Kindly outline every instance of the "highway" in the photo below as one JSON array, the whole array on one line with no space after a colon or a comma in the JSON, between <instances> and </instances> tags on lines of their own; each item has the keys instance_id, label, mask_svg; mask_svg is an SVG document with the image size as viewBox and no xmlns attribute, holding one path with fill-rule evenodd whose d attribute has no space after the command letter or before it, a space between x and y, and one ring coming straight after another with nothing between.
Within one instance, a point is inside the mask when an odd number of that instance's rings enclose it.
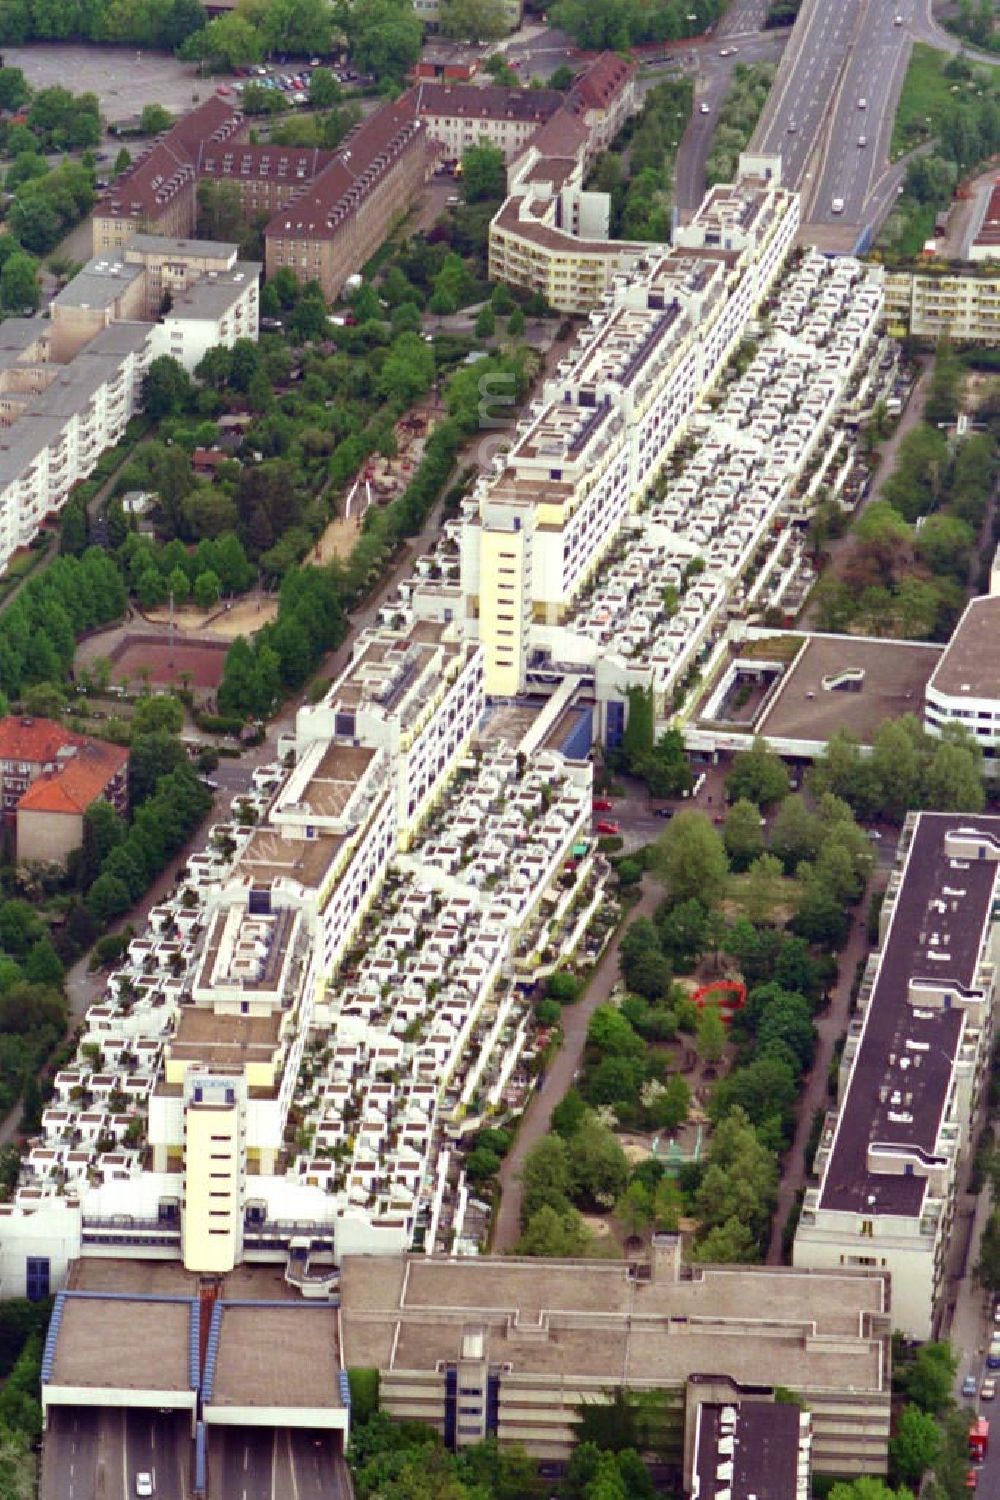
<instances>
[{"instance_id":1,"label":"highway","mask_svg":"<svg viewBox=\"0 0 1000 1500\"><path fill-rule=\"evenodd\" d=\"M153 1477L156 1500L190 1500L193 1451L188 1415L137 1410L127 1411L112 1408L78 1407L52 1410L46 1435L40 1500L134 1500L136 1474L148 1471Z\"/></svg>"},{"instance_id":2,"label":"highway","mask_svg":"<svg viewBox=\"0 0 1000 1500\"><path fill-rule=\"evenodd\" d=\"M351 1490L347 1467L332 1434L307 1430L213 1426L208 1431L208 1500L290 1500L350 1500Z\"/></svg>"}]
</instances>

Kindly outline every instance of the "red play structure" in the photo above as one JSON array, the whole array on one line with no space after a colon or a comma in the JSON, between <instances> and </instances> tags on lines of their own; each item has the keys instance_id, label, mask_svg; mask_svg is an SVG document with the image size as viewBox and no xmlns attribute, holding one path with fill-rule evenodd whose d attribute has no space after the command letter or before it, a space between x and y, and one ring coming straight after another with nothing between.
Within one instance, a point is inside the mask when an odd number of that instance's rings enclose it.
<instances>
[{"instance_id":1,"label":"red play structure","mask_svg":"<svg viewBox=\"0 0 1000 1500\"><path fill-rule=\"evenodd\" d=\"M743 1008L746 1000L746 986L740 982L729 980L720 980L705 985L694 991L690 997L698 1008L704 1008L706 1002L717 1004L724 1022L729 1023L732 1013ZM709 997L719 995L718 1001L709 1001Z\"/></svg>"}]
</instances>

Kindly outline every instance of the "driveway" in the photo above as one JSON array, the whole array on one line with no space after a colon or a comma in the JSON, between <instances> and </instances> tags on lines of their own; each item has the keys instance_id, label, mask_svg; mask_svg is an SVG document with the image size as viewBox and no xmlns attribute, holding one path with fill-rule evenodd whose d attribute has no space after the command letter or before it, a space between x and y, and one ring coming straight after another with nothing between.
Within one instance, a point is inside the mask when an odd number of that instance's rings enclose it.
<instances>
[{"instance_id":1,"label":"driveway","mask_svg":"<svg viewBox=\"0 0 1000 1500\"><path fill-rule=\"evenodd\" d=\"M572 1085L582 1060L589 1021L596 1008L607 1001L619 977L619 949L624 932L637 917L651 916L663 898L663 890L651 876L645 876L640 898L625 918L597 964L585 993L575 1004L563 1007L563 1041L524 1113L515 1143L503 1164L499 1177L501 1200L494 1228L493 1253L511 1252L520 1236L521 1174L526 1157L537 1141L549 1131L553 1111Z\"/></svg>"}]
</instances>

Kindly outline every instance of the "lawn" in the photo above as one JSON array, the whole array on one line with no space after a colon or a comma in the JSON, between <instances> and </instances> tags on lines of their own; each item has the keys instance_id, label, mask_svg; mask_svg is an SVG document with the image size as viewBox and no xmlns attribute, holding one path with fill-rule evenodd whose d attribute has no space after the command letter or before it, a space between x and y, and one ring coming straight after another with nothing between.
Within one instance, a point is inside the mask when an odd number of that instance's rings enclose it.
<instances>
[{"instance_id":1,"label":"lawn","mask_svg":"<svg viewBox=\"0 0 1000 1500\"><path fill-rule=\"evenodd\" d=\"M945 118L953 108L955 93L982 88L982 79L990 72L993 96L1000 94L1000 86L991 70L978 70L974 79L957 82L944 72L951 56L919 41L913 48L895 118L891 146L891 158L895 159L930 136L938 133Z\"/></svg>"}]
</instances>

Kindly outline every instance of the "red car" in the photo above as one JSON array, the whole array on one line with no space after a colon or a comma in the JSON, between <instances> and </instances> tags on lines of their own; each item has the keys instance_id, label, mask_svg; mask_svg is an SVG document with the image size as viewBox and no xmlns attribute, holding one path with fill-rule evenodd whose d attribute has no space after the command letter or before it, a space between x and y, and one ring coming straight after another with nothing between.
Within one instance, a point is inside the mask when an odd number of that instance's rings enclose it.
<instances>
[{"instance_id":1,"label":"red car","mask_svg":"<svg viewBox=\"0 0 1000 1500\"><path fill-rule=\"evenodd\" d=\"M612 836L620 834L620 824L609 820L603 820L596 823L596 830L599 834L604 835Z\"/></svg>"},{"instance_id":2,"label":"red car","mask_svg":"<svg viewBox=\"0 0 1000 1500\"><path fill-rule=\"evenodd\" d=\"M231 89L226 84L219 84L216 91L220 95L227 96L231 94Z\"/></svg>"},{"instance_id":3,"label":"red car","mask_svg":"<svg viewBox=\"0 0 1000 1500\"><path fill-rule=\"evenodd\" d=\"M611 811L613 805L611 799L607 798L594 798L592 805L594 811Z\"/></svg>"}]
</instances>

